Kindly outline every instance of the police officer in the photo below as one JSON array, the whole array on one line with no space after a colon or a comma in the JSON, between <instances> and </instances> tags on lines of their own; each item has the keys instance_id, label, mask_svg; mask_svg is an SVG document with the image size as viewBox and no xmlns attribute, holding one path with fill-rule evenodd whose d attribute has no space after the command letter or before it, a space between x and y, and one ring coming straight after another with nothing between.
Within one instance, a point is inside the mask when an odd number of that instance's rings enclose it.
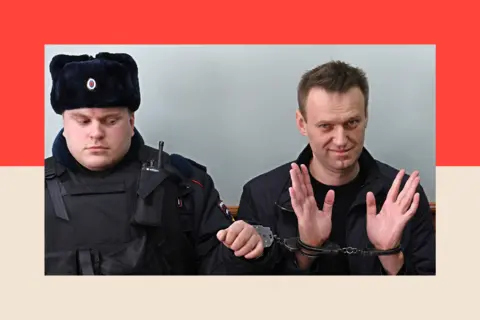
<instances>
[{"instance_id":1,"label":"police officer","mask_svg":"<svg viewBox=\"0 0 480 320\"><path fill-rule=\"evenodd\" d=\"M53 155L45 160L46 201L45 220L45 274L54 275L219 274L266 274L275 262L276 250L267 247L272 243L261 237L262 227L234 220L221 200L205 167L179 155L170 155L162 151L162 141L157 149L147 146L134 125L134 114L141 104L137 64L130 55L121 53L99 53L95 57L87 56L56 55L49 64L52 80L51 103L55 112L63 117L63 128L55 139L52 150Z\"/></svg>"}]
</instances>

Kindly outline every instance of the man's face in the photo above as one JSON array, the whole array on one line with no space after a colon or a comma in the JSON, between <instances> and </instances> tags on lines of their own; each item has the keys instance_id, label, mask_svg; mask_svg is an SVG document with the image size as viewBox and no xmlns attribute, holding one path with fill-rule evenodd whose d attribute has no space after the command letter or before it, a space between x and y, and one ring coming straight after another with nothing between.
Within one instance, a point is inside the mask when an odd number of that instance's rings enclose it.
<instances>
[{"instance_id":1,"label":"man's face","mask_svg":"<svg viewBox=\"0 0 480 320\"><path fill-rule=\"evenodd\" d=\"M359 88L355 87L344 93L330 93L321 88L314 88L310 91L306 101L306 117L304 118L298 110L297 113L297 125L300 131L303 135L307 136L314 155L314 159L323 167L332 172L341 172L352 168L356 163L363 148L367 118L365 112L365 106L364 97Z\"/></svg>"},{"instance_id":2,"label":"man's face","mask_svg":"<svg viewBox=\"0 0 480 320\"><path fill-rule=\"evenodd\" d=\"M120 161L129 150L131 142L131 138L134 133L134 116L128 112L128 108L83 108L85 109L68 110L63 113L64 134L69 151L78 162L88 169L95 171L103 170L110 167Z\"/></svg>"}]
</instances>

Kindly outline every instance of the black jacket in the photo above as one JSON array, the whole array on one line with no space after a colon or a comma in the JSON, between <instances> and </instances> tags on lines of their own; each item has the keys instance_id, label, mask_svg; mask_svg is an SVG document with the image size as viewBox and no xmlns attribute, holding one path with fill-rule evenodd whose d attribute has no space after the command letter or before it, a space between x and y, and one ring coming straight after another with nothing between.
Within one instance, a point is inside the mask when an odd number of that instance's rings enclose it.
<instances>
[{"instance_id":1,"label":"black jacket","mask_svg":"<svg viewBox=\"0 0 480 320\"><path fill-rule=\"evenodd\" d=\"M94 173L81 168L68 151L61 131L54 143L53 156L46 159L45 190L45 274L56 275L131 275L144 274L148 275L225 274L258 274L270 271L274 251L268 249L260 259L250 260L235 257L232 251L219 242L216 237L218 231L232 225L233 219L222 203L211 177L207 173L205 167L181 156L163 153L163 170L157 173L142 169L142 165L158 158L158 150L145 146L139 133L135 132L131 148L124 160L112 170L100 173Z\"/></svg>"},{"instance_id":2,"label":"black jacket","mask_svg":"<svg viewBox=\"0 0 480 320\"><path fill-rule=\"evenodd\" d=\"M274 233L281 238L298 237L298 231L297 218L292 208L288 189L291 185L289 172L291 165L287 163L257 177L246 183L244 187L239 206L238 219L258 221L262 225L271 227ZM381 209L389 189L399 171L388 165L376 160L364 149L359 159L362 170L366 169L366 181L351 208L347 217L346 232L346 245L360 249L372 248L366 232L366 193L371 190L375 196L378 213ZM429 203L423 189L419 185L420 203L416 213L404 229L401 243L406 263L399 274L433 275L436 271L435 252L435 235ZM348 256L351 274L362 275L379 275L385 273L377 257ZM300 272L296 266L294 254L283 249L283 259L274 268L274 274L301 274L316 273L316 266L322 262L320 256L308 272ZM312 150L308 145L295 162L308 165L312 157ZM408 179L408 175L404 176L402 187Z\"/></svg>"}]
</instances>

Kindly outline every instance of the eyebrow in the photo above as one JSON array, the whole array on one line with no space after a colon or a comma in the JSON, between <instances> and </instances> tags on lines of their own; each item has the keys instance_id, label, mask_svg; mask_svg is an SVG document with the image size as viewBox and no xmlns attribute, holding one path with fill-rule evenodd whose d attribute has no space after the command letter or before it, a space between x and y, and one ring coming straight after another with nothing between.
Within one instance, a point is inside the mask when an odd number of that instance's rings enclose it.
<instances>
[{"instance_id":1,"label":"eyebrow","mask_svg":"<svg viewBox=\"0 0 480 320\"><path fill-rule=\"evenodd\" d=\"M320 120L315 123L315 125L326 124L330 124L335 122L337 122L331 119L327 119L325 120ZM362 117L360 115L356 115L354 116L348 117L347 119L342 122L344 123L353 120L358 120Z\"/></svg>"},{"instance_id":2,"label":"eyebrow","mask_svg":"<svg viewBox=\"0 0 480 320\"><path fill-rule=\"evenodd\" d=\"M117 112L112 112L110 113L109 113L100 117L100 119L105 119L111 117L121 117L121 113ZM72 117L77 118L90 118L89 116L81 113L72 113Z\"/></svg>"}]
</instances>

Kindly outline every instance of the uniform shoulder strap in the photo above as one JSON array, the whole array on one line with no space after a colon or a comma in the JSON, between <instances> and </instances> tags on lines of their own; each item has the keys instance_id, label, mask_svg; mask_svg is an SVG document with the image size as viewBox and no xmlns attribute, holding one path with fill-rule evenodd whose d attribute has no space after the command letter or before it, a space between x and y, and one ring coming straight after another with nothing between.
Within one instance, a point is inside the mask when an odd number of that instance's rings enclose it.
<instances>
[{"instance_id":1,"label":"uniform shoulder strap","mask_svg":"<svg viewBox=\"0 0 480 320\"><path fill-rule=\"evenodd\" d=\"M195 167L199 169L204 172L207 172L207 167L189 158L185 158L187 161Z\"/></svg>"},{"instance_id":2,"label":"uniform shoulder strap","mask_svg":"<svg viewBox=\"0 0 480 320\"><path fill-rule=\"evenodd\" d=\"M65 204L64 205L63 199L60 180L58 178L62 173L63 171L53 157L45 159L45 177L47 189L53 204L56 215L60 218L65 220L69 220Z\"/></svg>"},{"instance_id":3,"label":"uniform shoulder strap","mask_svg":"<svg viewBox=\"0 0 480 320\"><path fill-rule=\"evenodd\" d=\"M45 178L48 179L53 179L55 176L56 178L56 163L53 157L52 157L45 159Z\"/></svg>"},{"instance_id":4,"label":"uniform shoulder strap","mask_svg":"<svg viewBox=\"0 0 480 320\"><path fill-rule=\"evenodd\" d=\"M65 168L60 164L56 161L54 157L50 157L46 159L45 160L45 179L48 180L53 179L60 176L65 170Z\"/></svg>"}]
</instances>

